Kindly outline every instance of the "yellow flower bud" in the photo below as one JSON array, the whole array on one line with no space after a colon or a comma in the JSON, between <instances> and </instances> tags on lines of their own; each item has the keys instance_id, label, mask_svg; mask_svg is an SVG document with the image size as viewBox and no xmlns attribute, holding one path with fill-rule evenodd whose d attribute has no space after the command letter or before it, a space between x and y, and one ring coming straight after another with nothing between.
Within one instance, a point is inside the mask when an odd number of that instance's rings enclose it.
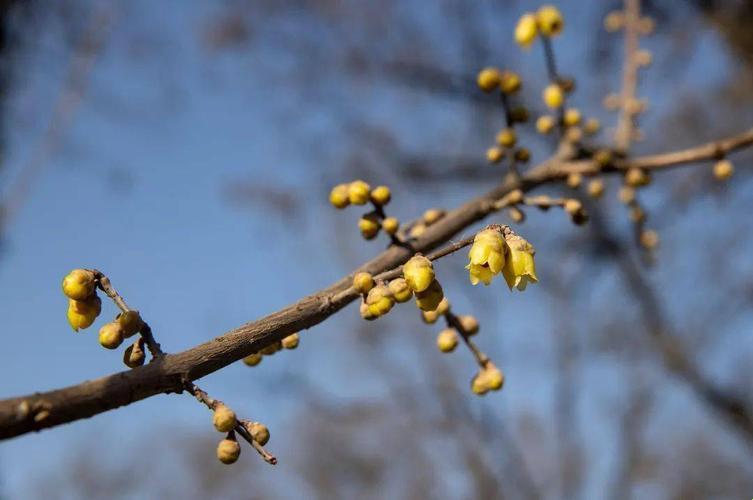
<instances>
[{"instance_id":1,"label":"yellow flower bud","mask_svg":"<svg viewBox=\"0 0 753 500\"><path fill-rule=\"evenodd\" d=\"M715 163L713 169L713 173L716 179L721 180L727 180L732 176L734 172L734 168L733 164L728 160L724 159Z\"/></svg>"},{"instance_id":2,"label":"yellow flower bud","mask_svg":"<svg viewBox=\"0 0 753 500\"><path fill-rule=\"evenodd\" d=\"M423 322L427 324L433 324L437 322L441 315L436 311L421 311L421 317Z\"/></svg>"},{"instance_id":3,"label":"yellow flower bud","mask_svg":"<svg viewBox=\"0 0 753 500\"><path fill-rule=\"evenodd\" d=\"M220 441L217 447L216 454L217 452L217 458L224 464L232 464L236 462L240 456L241 450L240 446L233 436L233 439L228 438Z\"/></svg>"},{"instance_id":4,"label":"yellow flower bud","mask_svg":"<svg viewBox=\"0 0 753 500\"><path fill-rule=\"evenodd\" d=\"M562 31L564 24L563 18L559 10L555 7L550 5L540 7L536 14L536 19L538 24L538 28L544 36L556 36Z\"/></svg>"},{"instance_id":5,"label":"yellow flower bud","mask_svg":"<svg viewBox=\"0 0 753 500\"><path fill-rule=\"evenodd\" d=\"M361 205L365 204L369 201L370 197L370 186L365 182L361 180L356 180L348 185L348 194L350 203L357 205Z\"/></svg>"},{"instance_id":6,"label":"yellow flower bud","mask_svg":"<svg viewBox=\"0 0 753 500\"><path fill-rule=\"evenodd\" d=\"M634 188L627 186L622 186L619 191L618 196L621 202L626 205L631 203L635 201L635 192Z\"/></svg>"},{"instance_id":7,"label":"yellow flower bud","mask_svg":"<svg viewBox=\"0 0 753 500\"><path fill-rule=\"evenodd\" d=\"M515 160L521 163L527 163L530 159L530 151L526 148L519 148L515 150L514 155Z\"/></svg>"},{"instance_id":8,"label":"yellow flower bud","mask_svg":"<svg viewBox=\"0 0 753 500\"><path fill-rule=\"evenodd\" d=\"M262 446L266 445L269 441L270 437L270 433L267 427L263 424L259 422L254 422L249 425L246 425L247 430L251 435L254 441L258 443Z\"/></svg>"},{"instance_id":9,"label":"yellow flower bud","mask_svg":"<svg viewBox=\"0 0 753 500\"><path fill-rule=\"evenodd\" d=\"M372 190L370 195L372 203L376 205L381 206L385 205L390 202L391 197L391 193L390 189L386 186L379 186Z\"/></svg>"},{"instance_id":10,"label":"yellow flower bud","mask_svg":"<svg viewBox=\"0 0 753 500\"><path fill-rule=\"evenodd\" d=\"M653 230L643 230L640 235L640 242L643 247L650 250L654 249L658 246L659 242L659 236L657 232Z\"/></svg>"},{"instance_id":11,"label":"yellow flower bud","mask_svg":"<svg viewBox=\"0 0 753 500\"><path fill-rule=\"evenodd\" d=\"M376 237L381 227L378 217L374 214L367 214L362 216L358 223L359 229L362 235L366 240L370 240Z\"/></svg>"},{"instance_id":12,"label":"yellow flower bud","mask_svg":"<svg viewBox=\"0 0 753 500\"><path fill-rule=\"evenodd\" d=\"M388 313L394 305L394 299L390 290L386 285L377 285L369 291L366 300L370 312L374 315L378 317Z\"/></svg>"},{"instance_id":13,"label":"yellow flower bud","mask_svg":"<svg viewBox=\"0 0 753 500\"><path fill-rule=\"evenodd\" d=\"M438 334L436 342L438 347L441 352L447 353L451 352L455 349L458 344L458 336L455 330L451 328L448 328L443 330Z\"/></svg>"},{"instance_id":14,"label":"yellow flower bud","mask_svg":"<svg viewBox=\"0 0 753 500\"><path fill-rule=\"evenodd\" d=\"M583 178L580 173L571 173L566 177L566 182L567 186L573 189L577 189L581 185Z\"/></svg>"},{"instance_id":15,"label":"yellow flower bud","mask_svg":"<svg viewBox=\"0 0 753 500\"><path fill-rule=\"evenodd\" d=\"M580 111L576 108L569 108L564 112L563 122L565 125L571 127L579 124L581 120L581 115Z\"/></svg>"},{"instance_id":16,"label":"yellow flower bud","mask_svg":"<svg viewBox=\"0 0 753 500\"><path fill-rule=\"evenodd\" d=\"M482 375L482 372L480 372L474 376L471 382L471 388L473 393L478 395L482 395L486 394L489 390Z\"/></svg>"},{"instance_id":17,"label":"yellow flower bud","mask_svg":"<svg viewBox=\"0 0 753 500\"><path fill-rule=\"evenodd\" d=\"M474 316L470 315L463 315L458 317L458 320L460 324L464 334L468 336L472 336L478 333L480 327L478 321Z\"/></svg>"},{"instance_id":18,"label":"yellow flower bud","mask_svg":"<svg viewBox=\"0 0 753 500\"><path fill-rule=\"evenodd\" d=\"M516 207L511 207L508 211L509 216L513 222L520 223L524 222L525 218L525 214L523 211Z\"/></svg>"},{"instance_id":19,"label":"yellow flower bud","mask_svg":"<svg viewBox=\"0 0 753 500\"><path fill-rule=\"evenodd\" d=\"M124 337L124 332L122 326L116 322L111 322L102 326L99 331L99 343L104 347L108 349L115 349L119 347L123 341Z\"/></svg>"},{"instance_id":20,"label":"yellow flower bud","mask_svg":"<svg viewBox=\"0 0 753 500\"><path fill-rule=\"evenodd\" d=\"M372 289L375 284L373 278L371 274L367 272L359 272L355 274L353 281L353 287L358 293L363 294L368 293Z\"/></svg>"},{"instance_id":21,"label":"yellow flower bud","mask_svg":"<svg viewBox=\"0 0 753 500\"><path fill-rule=\"evenodd\" d=\"M145 353L143 347L144 342L143 338L140 338L126 349L124 353L123 360L124 364L130 368L134 368L143 365L145 361Z\"/></svg>"},{"instance_id":22,"label":"yellow flower bud","mask_svg":"<svg viewBox=\"0 0 753 500\"><path fill-rule=\"evenodd\" d=\"M349 195L349 188L347 184L340 184L334 187L333 187L330 193L329 198L330 203L336 208L340 209L344 208L348 206L350 202Z\"/></svg>"},{"instance_id":23,"label":"yellow flower bud","mask_svg":"<svg viewBox=\"0 0 753 500\"><path fill-rule=\"evenodd\" d=\"M497 163L501 161L504 157L504 151L501 147L493 146L488 149L486 153L487 161L491 163Z\"/></svg>"},{"instance_id":24,"label":"yellow flower bud","mask_svg":"<svg viewBox=\"0 0 753 500\"><path fill-rule=\"evenodd\" d=\"M432 264L430 260L422 255L418 254L408 260L403 266L403 276L410 288L415 292L421 292L427 290L432 283L435 276Z\"/></svg>"},{"instance_id":25,"label":"yellow flower bud","mask_svg":"<svg viewBox=\"0 0 753 500\"><path fill-rule=\"evenodd\" d=\"M382 227L387 235L392 235L396 234L399 228L399 221L394 217L387 217L382 220Z\"/></svg>"},{"instance_id":26,"label":"yellow flower bud","mask_svg":"<svg viewBox=\"0 0 753 500\"><path fill-rule=\"evenodd\" d=\"M259 352L264 355L269 356L274 354L282 349L282 345L280 341L276 341L272 343L261 349Z\"/></svg>"},{"instance_id":27,"label":"yellow flower bud","mask_svg":"<svg viewBox=\"0 0 753 500\"><path fill-rule=\"evenodd\" d=\"M517 138L514 130L510 128L504 128L497 134L496 139L498 144L505 147L512 147L516 144Z\"/></svg>"},{"instance_id":28,"label":"yellow flower bud","mask_svg":"<svg viewBox=\"0 0 753 500\"><path fill-rule=\"evenodd\" d=\"M517 73L510 71L504 71L501 76L500 87L503 93L507 94L511 94L515 93L519 91L521 87L521 81L520 77Z\"/></svg>"},{"instance_id":29,"label":"yellow flower bud","mask_svg":"<svg viewBox=\"0 0 753 500\"><path fill-rule=\"evenodd\" d=\"M518 235L512 234L506 237L506 241L509 249L509 257L506 261L502 272L510 290L514 287L521 291L525 290L528 283L534 283L538 281L535 272L535 265L534 258L535 252L534 247L527 241Z\"/></svg>"},{"instance_id":30,"label":"yellow flower bud","mask_svg":"<svg viewBox=\"0 0 753 500\"><path fill-rule=\"evenodd\" d=\"M439 306L444 296L442 288L438 281L435 278L428 287L423 291L415 293L417 307L423 311L435 311Z\"/></svg>"},{"instance_id":31,"label":"yellow flower bud","mask_svg":"<svg viewBox=\"0 0 753 500\"><path fill-rule=\"evenodd\" d=\"M645 186L649 184L651 179L649 173L642 169L633 167L628 169L625 175L625 182L628 186L635 187L640 187Z\"/></svg>"},{"instance_id":32,"label":"yellow flower bud","mask_svg":"<svg viewBox=\"0 0 753 500\"><path fill-rule=\"evenodd\" d=\"M619 11L613 11L608 13L604 20L604 26L607 32L615 32L622 28L624 24L624 17L623 12Z\"/></svg>"},{"instance_id":33,"label":"yellow flower bud","mask_svg":"<svg viewBox=\"0 0 753 500\"><path fill-rule=\"evenodd\" d=\"M403 303L408 301L412 297L413 293L411 289L404 278L398 278L389 282L388 287L392 293L394 300L398 303Z\"/></svg>"},{"instance_id":34,"label":"yellow flower bud","mask_svg":"<svg viewBox=\"0 0 753 500\"><path fill-rule=\"evenodd\" d=\"M554 128L556 123L554 117L547 115L543 115L538 118L536 122L536 128L539 133L545 135L550 133Z\"/></svg>"},{"instance_id":35,"label":"yellow flower bud","mask_svg":"<svg viewBox=\"0 0 753 500\"><path fill-rule=\"evenodd\" d=\"M582 204L579 200L575 199L567 199L564 205L564 209L568 214L573 215L583 209Z\"/></svg>"},{"instance_id":36,"label":"yellow flower bud","mask_svg":"<svg viewBox=\"0 0 753 500\"><path fill-rule=\"evenodd\" d=\"M597 151L594 155L594 160L602 167L609 165L612 161L612 153L608 150L602 149Z\"/></svg>"},{"instance_id":37,"label":"yellow flower bud","mask_svg":"<svg viewBox=\"0 0 753 500\"><path fill-rule=\"evenodd\" d=\"M134 310L130 310L120 314L115 320L122 326L124 333L124 337L128 338L139 332L143 326L143 322L138 311Z\"/></svg>"},{"instance_id":38,"label":"yellow flower bud","mask_svg":"<svg viewBox=\"0 0 753 500\"><path fill-rule=\"evenodd\" d=\"M213 416L213 426L220 432L230 432L235 428L237 421L234 411L222 404L220 404L214 409Z\"/></svg>"},{"instance_id":39,"label":"yellow flower bud","mask_svg":"<svg viewBox=\"0 0 753 500\"><path fill-rule=\"evenodd\" d=\"M359 312L362 318L363 319L369 321L375 320L378 316L371 312L371 310L364 300L362 301L359 307Z\"/></svg>"},{"instance_id":40,"label":"yellow flower bud","mask_svg":"<svg viewBox=\"0 0 753 500\"><path fill-rule=\"evenodd\" d=\"M537 23L535 14L525 13L519 20L515 28L514 37L516 42L523 47L528 47L535 39L538 33Z\"/></svg>"},{"instance_id":41,"label":"yellow flower bud","mask_svg":"<svg viewBox=\"0 0 753 500\"><path fill-rule=\"evenodd\" d=\"M257 365L261 362L263 357L260 353L254 353L250 355L243 358L243 363L248 366L252 367Z\"/></svg>"},{"instance_id":42,"label":"yellow flower bud","mask_svg":"<svg viewBox=\"0 0 753 500\"><path fill-rule=\"evenodd\" d=\"M440 209L429 209L424 212L422 219L425 225L429 226L439 221L445 215L445 211Z\"/></svg>"},{"instance_id":43,"label":"yellow flower bud","mask_svg":"<svg viewBox=\"0 0 753 500\"><path fill-rule=\"evenodd\" d=\"M603 180L599 179L594 179L589 182L587 189L589 196L595 198L599 198L603 195L605 188Z\"/></svg>"},{"instance_id":44,"label":"yellow flower bud","mask_svg":"<svg viewBox=\"0 0 753 500\"><path fill-rule=\"evenodd\" d=\"M482 281L486 285L490 284L492 277L502 271L505 263L505 242L501 233L495 229L486 229L477 233L468 255L469 263L466 267L469 271L469 278L472 284L475 285Z\"/></svg>"},{"instance_id":45,"label":"yellow flower bud","mask_svg":"<svg viewBox=\"0 0 753 500\"><path fill-rule=\"evenodd\" d=\"M542 94L543 100L546 105L550 108L555 109L559 108L563 105L564 101L564 94L561 88L558 84L554 83L547 86L544 90Z\"/></svg>"},{"instance_id":46,"label":"yellow flower bud","mask_svg":"<svg viewBox=\"0 0 753 500\"><path fill-rule=\"evenodd\" d=\"M95 275L92 271L81 269L75 269L65 276L62 282L62 289L64 294L69 298L75 300L82 301L87 299L94 293L96 285Z\"/></svg>"},{"instance_id":47,"label":"yellow flower bud","mask_svg":"<svg viewBox=\"0 0 753 500\"><path fill-rule=\"evenodd\" d=\"M83 301L78 301L73 299L69 299L69 304L67 312L67 318L72 328L76 331L87 328L91 326L101 311L101 300L97 295L93 295Z\"/></svg>"},{"instance_id":48,"label":"yellow flower bud","mask_svg":"<svg viewBox=\"0 0 753 500\"><path fill-rule=\"evenodd\" d=\"M287 336L282 339L281 343L283 348L288 349L297 349L299 342L299 333L294 333Z\"/></svg>"},{"instance_id":49,"label":"yellow flower bud","mask_svg":"<svg viewBox=\"0 0 753 500\"><path fill-rule=\"evenodd\" d=\"M494 363L489 362L482 372L482 378L483 382L489 390L499 390L503 387L504 383L504 375L500 369L493 364Z\"/></svg>"},{"instance_id":50,"label":"yellow flower bud","mask_svg":"<svg viewBox=\"0 0 753 500\"><path fill-rule=\"evenodd\" d=\"M502 75L498 69L491 67L487 67L480 71L477 77L477 83L480 89L486 92L491 92L500 85Z\"/></svg>"},{"instance_id":51,"label":"yellow flower bud","mask_svg":"<svg viewBox=\"0 0 753 500\"><path fill-rule=\"evenodd\" d=\"M589 118L585 123L583 128L584 132L588 135L593 135L599 132L601 125L598 119L593 118Z\"/></svg>"}]
</instances>

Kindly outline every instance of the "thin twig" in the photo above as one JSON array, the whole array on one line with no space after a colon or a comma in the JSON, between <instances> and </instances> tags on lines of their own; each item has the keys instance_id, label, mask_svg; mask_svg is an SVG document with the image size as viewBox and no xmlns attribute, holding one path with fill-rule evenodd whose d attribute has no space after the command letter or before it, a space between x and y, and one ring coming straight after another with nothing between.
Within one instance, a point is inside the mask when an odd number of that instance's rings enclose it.
<instances>
[{"instance_id":1,"label":"thin twig","mask_svg":"<svg viewBox=\"0 0 753 500\"><path fill-rule=\"evenodd\" d=\"M635 133L636 117L636 110L633 105L636 98L639 64L638 60L639 40L639 27L641 12L640 0L624 0L624 62L622 88L620 94L620 113L615 134L615 146L618 151L626 153L630 147L631 142Z\"/></svg>"}]
</instances>

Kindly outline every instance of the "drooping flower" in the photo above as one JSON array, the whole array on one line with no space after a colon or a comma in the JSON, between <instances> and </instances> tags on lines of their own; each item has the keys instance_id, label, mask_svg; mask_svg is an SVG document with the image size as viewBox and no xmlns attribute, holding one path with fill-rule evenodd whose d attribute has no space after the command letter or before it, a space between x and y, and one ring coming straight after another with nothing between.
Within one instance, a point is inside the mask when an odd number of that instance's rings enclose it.
<instances>
[{"instance_id":1,"label":"drooping flower","mask_svg":"<svg viewBox=\"0 0 753 500\"><path fill-rule=\"evenodd\" d=\"M525 290L526 286L530 283L534 283L538 281L535 271L535 264L534 260L535 250L533 246L526 240L516 234L511 234L506 237L509 253L504 267L502 273L510 289L514 287L521 291Z\"/></svg>"},{"instance_id":2,"label":"drooping flower","mask_svg":"<svg viewBox=\"0 0 753 500\"><path fill-rule=\"evenodd\" d=\"M475 237L471 248L469 252L469 263L466 267L469 271L469 277L472 284L475 285L482 281L485 285L490 284L492 277L501 272L505 264L505 242L503 236L498 230L490 228L479 232Z\"/></svg>"}]
</instances>

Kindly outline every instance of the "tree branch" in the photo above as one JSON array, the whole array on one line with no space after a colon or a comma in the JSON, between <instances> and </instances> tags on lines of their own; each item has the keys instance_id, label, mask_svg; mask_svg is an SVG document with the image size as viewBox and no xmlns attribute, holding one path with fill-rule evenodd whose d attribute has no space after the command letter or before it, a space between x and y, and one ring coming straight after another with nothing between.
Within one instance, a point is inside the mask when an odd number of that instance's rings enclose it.
<instances>
[{"instance_id":1,"label":"tree branch","mask_svg":"<svg viewBox=\"0 0 753 500\"><path fill-rule=\"evenodd\" d=\"M162 393L182 392L186 381L193 381L212 373L293 333L319 324L357 298L359 294L352 288L352 273L330 286L276 312L241 326L219 337L182 352L162 356L143 366L58 390L12 398L0 401L0 440L89 417ZM412 241L412 248L417 252L430 252L464 229L498 209L500 199L515 189L528 191L541 185L560 181L573 172L598 174L600 167L593 161L570 161L566 158L553 157L518 178L508 175L503 182L488 192L447 213L440 221L428 227L420 237ZM616 171L638 164L647 169L660 169L675 165L707 159L753 144L753 128L739 135L687 150L620 162L604 171ZM365 271L375 275L396 268L412 256L412 251L403 247L393 246L353 272Z\"/></svg>"}]
</instances>

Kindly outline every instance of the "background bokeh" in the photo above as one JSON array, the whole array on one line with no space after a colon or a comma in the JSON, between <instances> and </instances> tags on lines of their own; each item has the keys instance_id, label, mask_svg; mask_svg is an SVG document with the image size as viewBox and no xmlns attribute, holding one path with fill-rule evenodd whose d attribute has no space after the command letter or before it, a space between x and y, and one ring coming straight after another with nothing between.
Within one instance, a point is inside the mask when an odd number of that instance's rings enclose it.
<instances>
[{"instance_id":1,"label":"background bokeh","mask_svg":"<svg viewBox=\"0 0 753 500\"><path fill-rule=\"evenodd\" d=\"M180 351L281 307L334 281L383 249L387 239L364 242L356 229L358 210L335 211L326 203L330 186L357 178L393 187L389 212L406 221L430 207L451 208L496 182L503 172L484 163L484 152L502 123L499 105L474 88L475 72L487 64L518 70L524 78L523 100L537 113L546 76L539 47L524 52L511 42L516 17L539 2L487 0L423 0L33 1L2 1L0 164L0 316L3 320L0 397L51 389L121 370L120 353L101 349L94 329L76 334L67 326L60 278L73 267L96 267L107 273L128 302L141 311L167 352ZM467 388L476 366L465 350L442 356L433 343L439 327L423 325L414 307L403 306L373 324L361 322L355 305L303 334L299 349L274 355L253 370L238 363L201 380L201 385L241 414L265 422L273 432L269 447L281 460L275 468L265 464L247 447L235 467L221 466L213 456L217 437L207 411L186 395L161 395L94 418L0 443L0 498L747 498L753 490L753 437L729 420L691 381L672 370L654 338L666 338L686 355L705 383L749 408L753 405L753 194L749 153L734 154L737 174L726 187L713 182L708 164L662 173L641 197L663 242L652 267L640 259L613 179L606 199L591 207L594 224L575 228L561 212L530 211L519 231L536 245L540 284L513 295L499 281L490 287L470 287L461 253L436 265L454 309L480 318L479 344L507 373L505 390L478 399ZM657 20L657 31L641 43L653 52L653 66L641 74L640 95L649 100L636 153L665 152L737 132L753 124L753 6L732 0L651 0L643 8ZM606 143L616 118L601 107L602 97L619 89L622 39L604 32L601 19L620 2L560 1L567 27L554 46L561 71L578 79L573 103L608 126L599 140ZM553 144L530 133L524 137L535 162L547 158ZM116 313L107 303L103 319Z\"/></svg>"}]
</instances>

